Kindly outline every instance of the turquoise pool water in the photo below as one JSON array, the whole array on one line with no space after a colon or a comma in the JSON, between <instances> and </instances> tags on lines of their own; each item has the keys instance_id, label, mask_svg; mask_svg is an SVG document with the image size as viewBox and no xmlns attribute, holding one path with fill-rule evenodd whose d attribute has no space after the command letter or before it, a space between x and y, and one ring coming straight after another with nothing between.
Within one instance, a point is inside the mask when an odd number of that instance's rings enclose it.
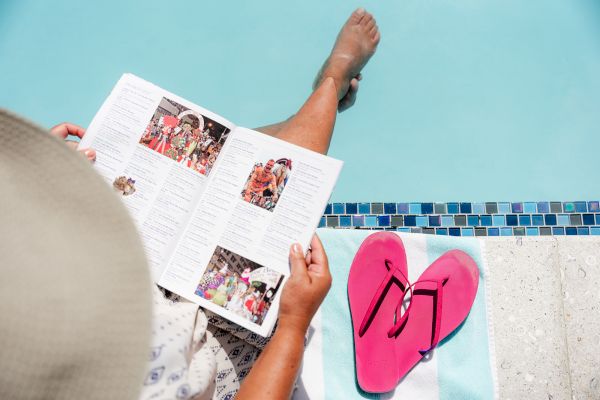
<instances>
[{"instance_id":1,"label":"turquoise pool water","mask_svg":"<svg viewBox=\"0 0 600 400\"><path fill-rule=\"evenodd\" d=\"M600 5L593 0L468 1L319 1L285 2L270 0L256 2L144 1L106 0L101 2L24 0L0 0L0 106L10 108L46 126L66 119L86 126L123 71L135 73L212 110L241 125L251 127L282 119L293 113L309 93L313 76L328 52L338 30L351 11L361 4L376 15L383 37L377 54L366 68L356 107L340 115L330 154L347 162L332 200L337 201L491 200L596 199L600 197L597 177L600 165Z\"/></svg>"}]
</instances>

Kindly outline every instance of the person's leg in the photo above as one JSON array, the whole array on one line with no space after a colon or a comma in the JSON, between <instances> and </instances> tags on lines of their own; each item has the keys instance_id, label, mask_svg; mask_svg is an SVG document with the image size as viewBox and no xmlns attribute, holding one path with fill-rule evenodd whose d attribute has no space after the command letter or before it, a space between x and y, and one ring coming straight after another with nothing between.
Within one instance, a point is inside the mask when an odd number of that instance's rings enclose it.
<instances>
[{"instance_id":1,"label":"person's leg","mask_svg":"<svg viewBox=\"0 0 600 400\"><path fill-rule=\"evenodd\" d=\"M329 146L336 118L338 104L337 91L333 78L328 77L324 80L308 99L299 111L292 117L283 123L277 133L276 137L305 148L321 153L326 154Z\"/></svg>"},{"instance_id":2,"label":"person's leg","mask_svg":"<svg viewBox=\"0 0 600 400\"><path fill-rule=\"evenodd\" d=\"M360 72L373 54L380 39L380 35L374 17L363 9L358 9L352 13L350 17L341 30L330 54L316 77L313 88L316 89L303 106L304 116L298 119L297 114L284 121L270 125L261 127L256 130L291 142L323 153L327 152L332 133L336 108L341 112L353 105L358 91L358 83L361 78ZM328 124L321 124L320 128L312 131L297 128L302 124L311 128L320 121L309 122L306 116L319 112L311 105L316 104L326 104L328 111L332 100L332 89L335 100L335 107L330 130L324 128ZM332 84L322 85L328 77L332 79ZM325 116L320 112L318 118Z\"/></svg>"}]
</instances>

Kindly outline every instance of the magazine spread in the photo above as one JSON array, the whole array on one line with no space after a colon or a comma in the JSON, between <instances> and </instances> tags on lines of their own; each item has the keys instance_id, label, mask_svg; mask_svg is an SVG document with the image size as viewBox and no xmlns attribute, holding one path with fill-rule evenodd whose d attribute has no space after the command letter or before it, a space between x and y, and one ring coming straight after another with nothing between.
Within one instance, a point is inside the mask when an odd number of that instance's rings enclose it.
<instances>
[{"instance_id":1,"label":"magazine spread","mask_svg":"<svg viewBox=\"0 0 600 400\"><path fill-rule=\"evenodd\" d=\"M140 232L154 280L157 284L263 336L270 334L276 320L281 289L289 273L288 255L291 244L297 242L307 248L339 175L342 162L249 129L238 127L225 119L133 75L124 74L94 118L79 148L94 148L97 152L96 169L122 197Z\"/></svg>"}]
</instances>

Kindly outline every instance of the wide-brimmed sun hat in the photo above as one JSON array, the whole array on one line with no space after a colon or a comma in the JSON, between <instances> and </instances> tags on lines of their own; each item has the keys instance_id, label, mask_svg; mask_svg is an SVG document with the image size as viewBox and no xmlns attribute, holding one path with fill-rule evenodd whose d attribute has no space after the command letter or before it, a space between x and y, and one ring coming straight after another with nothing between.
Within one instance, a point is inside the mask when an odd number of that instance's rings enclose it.
<instances>
[{"instance_id":1,"label":"wide-brimmed sun hat","mask_svg":"<svg viewBox=\"0 0 600 400\"><path fill-rule=\"evenodd\" d=\"M107 183L95 173L88 161L40 128L8 112L0 111L0 399L135 399L142 386L150 339L151 301L149 272L139 237L126 209Z\"/></svg>"}]
</instances>

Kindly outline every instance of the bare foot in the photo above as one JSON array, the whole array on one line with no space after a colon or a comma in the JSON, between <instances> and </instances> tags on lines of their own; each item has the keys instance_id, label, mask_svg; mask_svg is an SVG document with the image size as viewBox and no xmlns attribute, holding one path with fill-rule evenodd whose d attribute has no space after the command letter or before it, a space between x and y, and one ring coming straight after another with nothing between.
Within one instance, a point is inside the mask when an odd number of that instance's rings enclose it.
<instances>
[{"instance_id":1,"label":"bare foot","mask_svg":"<svg viewBox=\"0 0 600 400\"><path fill-rule=\"evenodd\" d=\"M325 62L315 80L313 87L316 88L326 77L333 77L336 86L339 104L339 112L347 109L354 103L361 71L375 51L380 39L380 35L374 17L361 7L353 12L339 33L330 55Z\"/></svg>"}]
</instances>

